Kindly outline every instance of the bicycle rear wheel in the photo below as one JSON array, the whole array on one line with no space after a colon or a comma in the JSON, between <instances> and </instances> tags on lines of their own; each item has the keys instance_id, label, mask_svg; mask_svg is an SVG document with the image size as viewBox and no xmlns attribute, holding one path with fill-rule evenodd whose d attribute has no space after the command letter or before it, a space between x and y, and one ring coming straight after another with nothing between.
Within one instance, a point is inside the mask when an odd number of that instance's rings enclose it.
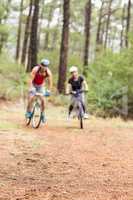
<instances>
[{"instance_id":1,"label":"bicycle rear wheel","mask_svg":"<svg viewBox=\"0 0 133 200\"><path fill-rule=\"evenodd\" d=\"M41 123L41 116L42 110L41 109L41 105L37 102L34 106L33 112L32 123L32 127L36 129L39 128L39 127Z\"/></svg>"}]
</instances>

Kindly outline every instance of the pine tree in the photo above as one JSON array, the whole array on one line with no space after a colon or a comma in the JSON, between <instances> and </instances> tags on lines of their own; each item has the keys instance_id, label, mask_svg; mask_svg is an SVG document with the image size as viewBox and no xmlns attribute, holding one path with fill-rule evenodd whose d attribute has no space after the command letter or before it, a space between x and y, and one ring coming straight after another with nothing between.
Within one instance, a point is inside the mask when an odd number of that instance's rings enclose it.
<instances>
[{"instance_id":1,"label":"pine tree","mask_svg":"<svg viewBox=\"0 0 133 200\"><path fill-rule=\"evenodd\" d=\"M29 47L28 56L28 60L27 71L31 71L32 68L37 64L37 60L38 46L38 28L39 12L39 4L40 0L34 0L34 8L32 20L31 27L30 40Z\"/></svg>"},{"instance_id":2,"label":"pine tree","mask_svg":"<svg viewBox=\"0 0 133 200\"><path fill-rule=\"evenodd\" d=\"M58 87L57 85L59 93L63 93L65 89L65 85L67 69L68 52L69 38L69 27L70 11L70 0L64 0L63 11L63 21L62 36L60 52L60 59L59 68L59 72Z\"/></svg>"}]
</instances>

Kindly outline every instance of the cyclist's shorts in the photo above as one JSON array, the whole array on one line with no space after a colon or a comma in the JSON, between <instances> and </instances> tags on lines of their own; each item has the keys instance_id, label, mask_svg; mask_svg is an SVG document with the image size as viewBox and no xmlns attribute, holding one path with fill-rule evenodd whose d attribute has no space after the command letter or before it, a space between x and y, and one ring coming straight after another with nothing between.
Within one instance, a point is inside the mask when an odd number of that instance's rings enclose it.
<instances>
[{"instance_id":1,"label":"cyclist's shorts","mask_svg":"<svg viewBox=\"0 0 133 200\"><path fill-rule=\"evenodd\" d=\"M37 93L45 94L45 90L43 86L32 85L34 86L30 89L29 94L31 97L34 97L36 94Z\"/></svg>"}]
</instances>

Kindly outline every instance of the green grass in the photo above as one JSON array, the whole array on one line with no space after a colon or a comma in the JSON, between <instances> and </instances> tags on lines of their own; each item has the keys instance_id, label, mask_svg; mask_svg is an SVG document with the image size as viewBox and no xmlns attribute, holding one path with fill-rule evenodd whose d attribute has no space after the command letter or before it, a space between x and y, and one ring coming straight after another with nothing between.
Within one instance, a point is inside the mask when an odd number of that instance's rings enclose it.
<instances>
[{"instance_id":1,"label":"green grass","mask_svg":"<svg viewBox=\"0 0 133 200\"><path fill-rule=\"evenodd\" d=\"M7 121L1 121L0 126L0 130L3 130L1 129L6 130L17 129L21 127L17 124Z\"/></svg>"},{"instance_id":2,"label":"green grass","mask_svg":"<svg viewBox=\"0 0 133 200\"><path fill-rule=\"evenodd\" d=\"M25 90L26 89L27 75L26 76L24 67L16 63L10 56L4 54L0 56L0 97L1 99L12 100L17 99L15 98L20 97Z\"/></svg>"}]
</instances>

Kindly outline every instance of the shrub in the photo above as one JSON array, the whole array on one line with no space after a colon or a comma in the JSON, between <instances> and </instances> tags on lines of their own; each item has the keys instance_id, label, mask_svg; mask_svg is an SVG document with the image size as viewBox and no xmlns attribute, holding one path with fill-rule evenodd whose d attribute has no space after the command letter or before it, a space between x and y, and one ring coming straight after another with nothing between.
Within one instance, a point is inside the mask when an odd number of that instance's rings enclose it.
<instances>
[{"instance_id":1,"label":"shrub","mask_svg":"<svg viewBox=\"0 0 133 200\"><path fill-rule=\"evenodd\" d=\"M0 56L0 98L6 99L8 100L12 100L17 98L21 96L19 95L22 95L26 89L27 83L27 75L25 74L25 70L23 66L21 66L18 64L14 62L15 61L11 59L10 56L4 55L4 54Z\"/></svg>"},{"instance_id":2,"label":"shrub","mask_svg":"<svg viewBox=\"0 0 133 200\"><path fill-rule=\"evenodd\" d=\"M124 114L126 113L122 113L126 107L126 103L131 106L133 105L133 89L132 85L133 81L132 77L133 71L133 48L124 50L119 54L115 54L111 52L110 51L101 53L96 59L94 63L89 67L88 78L89 85L90 89L88 96L88 101L92 112L96 112L96 114L98 110L98 114L106 116L110 116L116 114ZM128 102L123 102L127 99L125 98L128 98ZM130 111L129 115L131 113L131 109Z\"/></svg>"}]
</instances>

